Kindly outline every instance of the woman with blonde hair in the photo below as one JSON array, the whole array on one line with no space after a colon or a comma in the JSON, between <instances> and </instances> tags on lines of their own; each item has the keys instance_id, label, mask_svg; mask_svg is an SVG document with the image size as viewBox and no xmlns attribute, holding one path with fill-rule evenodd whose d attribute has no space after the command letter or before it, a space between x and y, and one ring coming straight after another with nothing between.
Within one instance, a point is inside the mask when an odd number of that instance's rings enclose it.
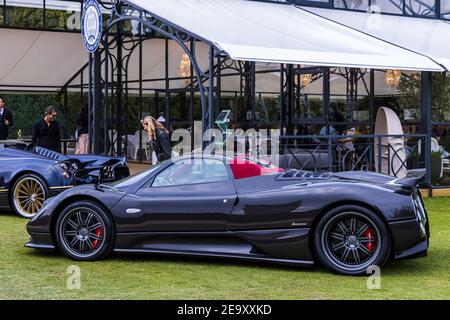
<instances>
[{"instance_id":1,"label":"woman with blonde hair","mask_svg":"<svg viewBox=\"0 0 450 320\"><path fill-rule=\"evenodd\" d=\"M150 145L152 149L156 153L157 161L160 162L171 158L172 152L172 148L170 140L169 131L161 123L156 120L151 116L146 116L141 122L144 130L148 135L148 140Z\"/></svg>"}]
</instances>

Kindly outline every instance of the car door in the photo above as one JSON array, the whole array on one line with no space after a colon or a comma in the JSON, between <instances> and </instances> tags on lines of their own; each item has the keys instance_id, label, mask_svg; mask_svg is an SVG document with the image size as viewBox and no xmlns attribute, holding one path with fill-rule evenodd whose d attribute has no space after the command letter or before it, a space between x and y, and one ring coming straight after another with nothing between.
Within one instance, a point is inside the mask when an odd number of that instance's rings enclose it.
<instances>
[{"instance_id":1,"label":"car door","mask_svg":"<svg viewBox=\"0 0 450 320\"><path fill-rule=\"evenodd\" d=\"M127 231L140 231L144 232L163 231L220 231L224 230L230 214L236 200L236 192L228 170L223 161L214 159L184 159L176 162L159 173L146 185L133 194L127 195L118 205L121 212L129 212L127 218L130 223Z\"/></svg>"}]
</instances>

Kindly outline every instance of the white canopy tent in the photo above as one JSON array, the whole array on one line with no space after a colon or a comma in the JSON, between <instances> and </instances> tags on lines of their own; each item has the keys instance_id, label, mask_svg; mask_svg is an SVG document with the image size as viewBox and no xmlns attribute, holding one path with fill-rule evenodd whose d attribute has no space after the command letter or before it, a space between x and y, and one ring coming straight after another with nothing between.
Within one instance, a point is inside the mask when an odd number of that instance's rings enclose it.
<instances>
[{"instance_id":1,"label":"white canopy tent","mask_svg":"<svg viewBox=\"0 0 450 320\"><path fill-rule=\"evenodd\" d=\"M7 29L0 29L0 38L4 46L0 53L0 90L4 89L15 90L23 90L37 88L44 90L54 91L60 89L88 60L88 56L82 44L80 35L75 33L67 33L21 30Z\"/></svg>"},{"instance_id":2,"label":"white canopy tent","mask_svg":"<svg viewBox=\"0 0 450 320\"><path fill-rule=\"evenodd\" d=\"M304 10L296 10L294 6L243 0L130 0L128 1L153 15L171 23L215 45L218 49L222 50L232 59L239 60L325 66L339 66L365 68L437 71L443 71L442 67L426 57L374 38L342 25L320 17Z\"/></svg>"},{"instance_id":3,"label":"white canopy tent","mask_svg":"<svg viewBox=\"0 0 450 320\"><path fill-rule=\"evenodd\" d=\"M294 6L241 0L129 0L135 5L213 44L231 59L257 61L257 71L278 68L280 63L289 63L320 66L338 66L385 69L392 68L407 70L443 71L443 67L428 57L380 40L341 24ZM80 34L74 33L4 29L0 29L0 37L8 46L7 50L0 50L0 90L25 90L38 87L42 90L56 91L66 84L89 59L83 46ZM151 38L143 43L143 79L165 79L164 40ZM256 75L256 90L266 92L279 92L280 74L266 73ZM183 50L173 41L169 42L169 77L177 77ZM128 87L132 92L137 90L139 77L138 50L134 51L129 61L128 80L134 81ZM443 40L438 47L436 38L430 39L420 34L414 41L419 45L441 48L443 52L438 62L445 65L445 45ZM208 67L208 44L196 43L197 56L200 67L205 71ZM239 91L239 77L224 77L222 81L222 91ZM394 93L392 87L386 86L382 77L378 74L375 87L382 94ZM143 82L143 90L165 89L165 80ZM345 79L332 79L332 93L345 93ZM335 10L336 15L341 15L350 22L349 14L356 17L364 14ZM437 24L437 28L450 27L443 22L420 19L425 25ZM57 9L62 9L75 4L48 0ZM182 80L170 81L170 87L174 89L186 86ZM18 5L37 6L40 0L14 2ZM320 83L314 82L308 89L312 93L321 92ZM418 20L414 18L386 17L389 21ZM405 37L396 37L389 42L402 44ZM78 77L70 83L78 86L82 80ZM87 67L83 73L85 85L88 78Z\"/></svg>"},{"instance_id":4,"label":"white canopy tent","mask_svg":"<svg viewBox=\"0 0 450 320\"><path fill-rule=\"evenodd\" d=\"M376 14L356 12L350 12L342 10L333 10L320 8L302 7L301 10L305 10L313 13L320 17L333 21L385 41L407 49L413 52L426 56L430 58L450 71L450 43L447 38L450 33L450 23L440 20Z\"/></svg>"}]
</instances>

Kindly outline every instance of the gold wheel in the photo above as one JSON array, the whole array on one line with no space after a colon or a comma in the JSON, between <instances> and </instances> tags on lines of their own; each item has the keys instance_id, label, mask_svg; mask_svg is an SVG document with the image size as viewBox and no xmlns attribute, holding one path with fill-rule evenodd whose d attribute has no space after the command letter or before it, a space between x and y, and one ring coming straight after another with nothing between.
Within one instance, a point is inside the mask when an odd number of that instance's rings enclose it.
<instances>
[{"instance_id":1,"label":"gold wheel","mask_svg":"<svg viewBox=\"0 0 450 320\"><path fill-rule=\"evenodd\" d=\"M15 184L13 196L14 196L14 208L19 215L26 218L30 218L37 214L42 207L46 199L46 194L43 183L35 177L27 176L22 178Z\"/></svg>"}]
</instances>

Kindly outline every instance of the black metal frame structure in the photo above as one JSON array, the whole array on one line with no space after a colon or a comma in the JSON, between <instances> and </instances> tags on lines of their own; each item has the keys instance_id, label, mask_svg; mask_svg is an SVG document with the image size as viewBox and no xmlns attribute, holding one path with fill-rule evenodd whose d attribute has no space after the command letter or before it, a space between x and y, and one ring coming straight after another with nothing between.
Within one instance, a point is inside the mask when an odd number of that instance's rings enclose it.
<instances>
[{"instance_id":1,"label":"black metal frame structure","mask_svg":"<svg viewBox=\"0 0 450 320\"><path fill-rule=\"evenodd\" d=\"M174 78L169 78L168 53L168 43L173 40L189 58L191 65L191 79L179 78L190 81L187 87L178 91L190 94L189 121L192 136L194 135L193 116L193 97L196 92L200 95L202 132L211 127L215 115L220 107L221 92L221 78L229 76L240 76L240 96L243 100L244 107L250 114L250 127L254 128L256 124L256 65L252 62L231 61L211 43L186 30L181 29L172 23L134 6L126 0L113 2L112 7L105 7L111 10L111 15L108 21L102 42L103 48L90 56L89 71L90 140L92 144L92 152L97 152L123 154L122 145L127 149L127 141L121 141L126 126L127 102L129 78L127 74L130 57L135 49L139 49L139 109L142 113L143 82L142 75L142 45L145 40L155 38L165 39L165 80L165 89L154 91L157 101L159 94L164 93L165 116L170 122L170 93L174 92L169 83ZM365 90L368 94L371 111L370 122L373 126L374 71L340 68L302 68L298 66L283 64L278 69L270 71L280 72L280 110L281 140L286 152L289 152L290 141L297 141L307 136L294 135L294 125L316 123L312 120L301 121L294 117L294 108L302 97L301 86L294 79L304 73L314 73L313 81L323 81L323 118L317 124L325 123L328 135L332 124L330 117L330 74L335 73L347 79L347 104L353 106L358 95L357 84L362 78ZM423 135L414 137L424 139L423 145L427 151L431 137L431 74L425 71L422 75L422 121ZM195 48L198 41L209 45L208 71L201 71ZM379 146L381 137L370 135L370 139L375 139L372 148L366 146L360 155L352 154L352 169L357 168L369 153L373 156L377 138ZM132 36L125 32L124 24L127 20L139 23L140 35ZM346 163L350 156L342 155L336 168L331 157L328 161L328 169L346 169L342 162ZM429 162L431 152L424 152L420 161L428 170L428 182L431 176ZM324 136L328 141L327 148L331 155L331 136ZM116 136L111 135L111 123L115 124ZM365 83L364 74L370 74L370 84ZM308 151L316 163L314 150ZM376 169L373 164L365 167L366 170ZM320 144L316 148L324 148ZM322 169L316 166L315 170Z\"/></svg>"},{"instance_id":2,"label":"black metal frame structure","mask_svg":"<svg viewBox=\"0 0 450 320\"><path fill-rule=\"evenodd\" d=\"M113 3L110 7L104 6L112 11L107 24L102 42L104 49L91 54L89 65L89 102L90 110L89 125L90 138L93 153L108 152L110 146L108 141L113 141L113 148L118 154L122 154L122 142L123 126L127 121L121 117L127 112L128 79L127 74L129 59L134 50L139 47L140 53L139 57L140 71L142 68L142 42L153 37L164 38L166 45L165 51L166 57L166 75L165 80L166 84L165 93L166 115L170 114L168 62L168 40L175 41L190 58L193 79L190 91L198 91L201 99L202 131L211 128L214 105L215 60L220 61L222 53L215 45L188 32L177 27L169 22L140 10L127 1L119 1ZM205 73L199 66L196 55L195 43L200 41L209 45L209 70ZM136 37L130 37L124 33L123 26L124 21L137 21L142 34ZM109 126L107 114L110 109L115 117L116 132L117 140L108 135ZM139 80L139 96L142 97L142 76ZM105 74L102 79L101 73L101 64L105 65ZM104 110L104 124L100 120L100 114ZM108 69L112 71L112 82L109 81ZM103 128L104 141L101 143L101 128ZM144 29L151 30L150 34L143 34ZM112 90L112 101L109 100L109 90ZM100 149L100 144L105 146L104 150ZM116 32L110 32L115 26ZM115 55L112 54L111 50L115 50ZM110 42L110 36L114 39ZM102 58L102 54L108 56Z\"/></svg>"},{"instance_id":3,"label":"black metal frame structure","mask_svg":"<svg viewBox=\"0 0 450 320\"><path fill-rule=\"evenodd\" d=\"M397 10L394 12L387 11L375 12L378 13L392 15L399 15L423 18L439 19L450 20L450 12L443 12L441 8L444 0L433 0L432 4L427 3L426 0L382 0L389 2L392 7ZM374 10L377 4L377 0L360 0L357 6L354 5L354 0L250 0L255 1L275 3L292 5L290 4L305 6L309 6L323 8L329 8L341 10L347 10L361 12L366 12L371 9Z\"/></svg>"},{"instance_id":4,"label":"black metal frame structure","mask_svg":"<svg viewBox=\"0 0 450 320\"><path fill-rule=\"evenodd\" d=\"M280 103L279 116L273 124L279 124L281 129L281 139L288 151L290 142L308 137L300 134L294 134L294 125L325 124L328 135L333 122L330 118L330 74L338 74L347 80L347 104L352 105L358 96L358 88L353 85L368 75L370 80L363 88L369 99L370 118L368 122L373 128L374 118L374 70L323 68L304 68L298 66L281 64L271 70L257 71L254 62L232 61L211 43L171 23L144 11L124 0L111 3L104 1L100 4L111 13L106 22L101 49L90 55L89 60L63 87L59 93L63 98L65 111L68 103L67 96L70 90L79 89L82 103L86 93L89 104L89 128L92 151L96 153L115 154L122 155L127 149L127 139L122 138L126 131L128 118L130 83L138 83L139 88L131 90L138 95L139 107L139 114L142 115L144 94L148 92L143 86L145 82L164 81L165 88L152 89L158 105L162 99L166 118L170 123L171 103L171 93L182 93L187 96L186 103L189 110L188 121L173 124L190 125L192 140L194 135L194 99L200 97L202 132L212 126L213 120L219 111L223 93L221 83L224 77L239 77L239 91L235 92L235 102L240 103L246 111L250 113L249 127L257 127L256 114L256 106L261 99L256 92L256 75L261 72L280 72L280 92L269 93L279 96ZM313 81L323 81L323 118L318 120L314 119L298 119L293 115L296 107L302 97L301 87L294 79L305 73L314 73ZM143 79L142 70L144 40L155 39L165 39L165 77L160 79ZM413 137L425 140L425 150L429 150L432 131L431 96L431 73L423 71L421 93L421 122L422 134ZM168 52L169 41L175 41L188 56L191 62L191 78L169 77ZM196 52L196 43L205 42L209 47L209 68L205 71L200 68ZM129 79L128 73L131 55L136 52L139 57L139 79ZM372 149L363 148L362 156L351 158L356 169L369 153L373 156L378 137L370 135L374 140ZM420 163L425 164L428 170L428 181L431 181L430 162L430 152L424 152ZM183 89L171 89L170 82L174 80L188 80L189 84ZM132 35L126 25L132 20L139 24L139 34ZM343 163L336 164L329 158L328 168L341 170ZM89 80L84 77L85 69L89 70ZM315 5L311 0L300 5ZM286 2L300 4L301 1L288 0ZM82 6L82 0L68 0L68 2L79 2ZM343 155L344 164L350 155ZM139 136L139 146L143 140L142 135ZM74 79L79 79L80 83L74 84ZM326 134L323 139L332 139ZM332 148L332 143L328 143L328 148ZM314 155L315 149L308 151ZM236 113L234 121L238 122ZM68 137L67 128L64 135ZM139 154L140 162L143 157Z\"/></svg>"}]
</instances>

